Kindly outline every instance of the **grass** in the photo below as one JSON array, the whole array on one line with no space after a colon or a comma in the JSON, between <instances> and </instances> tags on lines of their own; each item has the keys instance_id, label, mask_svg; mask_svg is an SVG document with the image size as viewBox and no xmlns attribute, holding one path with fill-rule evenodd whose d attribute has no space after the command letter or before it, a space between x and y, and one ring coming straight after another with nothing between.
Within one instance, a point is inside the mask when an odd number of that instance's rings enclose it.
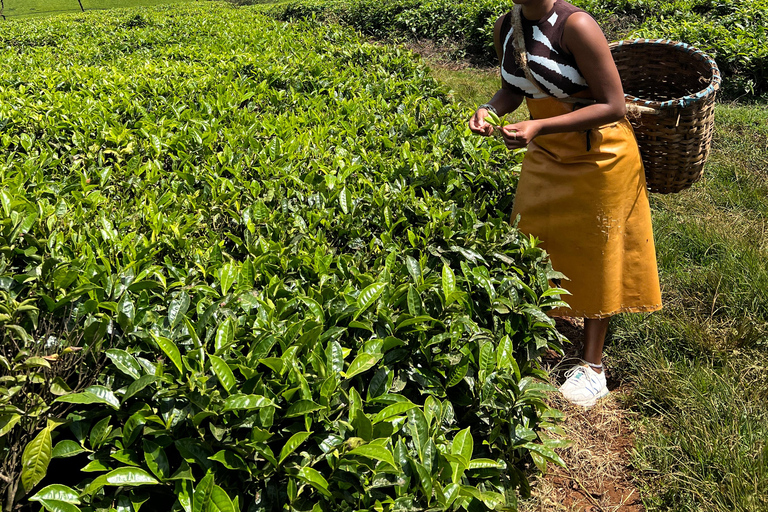
<instances>
[{"instance_id":1,"label":"grass","mask_svg":"<svg viewBox=\"0 0 768 512\"><path fill-rule=\"evenodd\" d=\"M768 228L765 221L768 216L768 104L746 106L719 105L716 112L716 131L704 181L682 194L654 197L652 202L658 258L666 305L665 311L648 317L623 317L614 322L610 355L637 389L631 398L632 407L642 413L637 425L639 433L635 461L646 490L648 510L692 510L755 511L768 509L768 398L768 294Z\"/></svg>"},{"instance_id":2,"label":"grass","mask_svg":"<svg viewBox=\"0 0 768 512\"><path fill-rule=\"evenodd\" d=\"M500 87L500 78L497 70L493 69L464 68L456 69L450 64L432 62L431 75L436 79L450 87L452 98L458 103L466 108L469 117L474 110L476 106L488 102ZM508 120L515 122L528 119L529 115L524 104L516 111L508 116Z\"/></svg>"},{"instance_id":3,"label":"grass","mask_svg":"<svg viewBox=\"0 0 768 512\"><path fill-rule=\"evenodd\" d=\"M681 194L652 195L654 228L665 310L649 315L625 315L612 320L606 357L612 372L633 387L626 404L631 409L636 439L633 463L648 511L768 511L768 345L768 120L768 103L757 102L750 104L720 104L716 110L716 128L712 151L703 180ZM434 69L434 75L454 90L454 98L470 110L488 99L496 89L489 71Z\"/></svg>"},{"instance_id":4,"label":"grass","mask_svg":"<svg viewBox=\"0 0 768 512\"><path fill-rule=\"evenodd\" d=\"M5 0L3 13L7 19L11 19L34 16L43 16L74 12L80 12L81 10L78 0ZM122 8L142 6L147 7L191 0L82 0L83 9L88 10Z\"/></svg>"}]
</instances>

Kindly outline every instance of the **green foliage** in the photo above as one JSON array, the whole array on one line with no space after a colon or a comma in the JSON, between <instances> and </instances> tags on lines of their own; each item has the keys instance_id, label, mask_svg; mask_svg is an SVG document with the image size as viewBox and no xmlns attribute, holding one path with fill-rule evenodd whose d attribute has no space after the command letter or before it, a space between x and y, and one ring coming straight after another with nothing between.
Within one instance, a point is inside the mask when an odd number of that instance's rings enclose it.
<instances>
[{"instance_id":1,"label":"green foliage","mask_svg":"<svg viewBox=\"0 0 768 512\"><path fill-rule=\"evenodd\" d=\"M2 13L9 19L15 19L20 17L41 16L48 16L65 13L81 12L81 5L83 10L99 10L142 6L146 7L181 2L186 0L3 0L4 9Z\"/></svg>"},{"instance_id":2,"label":"green foliage","mask_svg":"<svg viewBox=\"0 0 768 512\"><path fill-rule=\"evenodd\" d=\"M643 37L678 40L691 44L714 57L725 78L724 93L731 96L768 93L768 0L751 0L739 2L728 0L572 0L574 4L585 9L593 15L612 39ZM366 35L395 38L404 37L425 38L454 43L458 55L467 56L489 65L496 64L492 32L493 24L498 16L509 10L509 4L496 0L481 0L459 3L442 0L419 2L412 0L359 0L351 1L329 0L298 0L262 6L263 11L283 20L313 18L330 20L350 25Z\"/></svg>"},{"instance_id":3,"label":"green foliage","mask_svg":"<svg viewBox=\"0 0 768 512\"><path fill-rule=\"evenodd\" d=\"M312 23L286 25L248 10L206 6L75 16L45 23L7 24L0 91L1 196L0 281L3 333L0 450L11 453L10 436L27 434L20 475L7 458L3 471L24 485L17 497L28 495L49 511L147 508L183 511L296 510L510 509L528 488L522 464L561 462L540 430L554 429L557 416L543 401L550 388L536 360L546 348L559 348L560 338L545 311L562 304L545 252L508 223L519 158L496 141L472 136L466 126L467 113L450 104L444 91L408 53L363 43L349 31ZM84 381L80 372L56 373L56 365L71 353L89 354L94 379ZM35 407L56 421L43 424L23 421ZM20 401L17 386L23 380L34 403ZM50 469L66 457L67 475Z\"/></svg>"}]
</instances>

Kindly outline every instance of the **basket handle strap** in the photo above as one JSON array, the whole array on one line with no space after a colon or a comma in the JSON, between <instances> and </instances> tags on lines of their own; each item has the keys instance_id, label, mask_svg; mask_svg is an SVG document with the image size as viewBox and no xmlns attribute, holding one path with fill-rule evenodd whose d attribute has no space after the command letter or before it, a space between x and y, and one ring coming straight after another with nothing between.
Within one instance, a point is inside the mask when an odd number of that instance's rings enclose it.
<instances>
[{"instance_id":1,"label":"basket handle strap","mask_svg":"<svg viewBox=\"0 0 768 512\"><path fill-rule=\"evenodd\" d=\"M639 105L630 101L626 101L627 115L630 117L636 117L642 114L660 114L661 110L650 107Z\"/></svg>"}]
</instances>

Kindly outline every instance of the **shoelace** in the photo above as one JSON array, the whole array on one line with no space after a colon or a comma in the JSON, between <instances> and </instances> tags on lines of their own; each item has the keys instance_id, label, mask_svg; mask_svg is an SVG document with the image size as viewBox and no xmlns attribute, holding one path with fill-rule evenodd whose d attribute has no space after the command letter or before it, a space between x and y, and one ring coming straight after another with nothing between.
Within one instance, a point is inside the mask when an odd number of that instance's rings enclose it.
<instances>
[{"instance_id":1,"label":"shoelace","mask_svg":"<svg viewBox=\"0 0 768 512\"><path fill-rule=\"evenodd\" d=\"M579 365L577 365L572 368L565 373L565 376L566 380L572 378L570 377L575 376L579 373L584 376L586 376L586 370L583 366ZM576 376L576 380L577 380L581 377Z\"/></svg>"}]
</instances>

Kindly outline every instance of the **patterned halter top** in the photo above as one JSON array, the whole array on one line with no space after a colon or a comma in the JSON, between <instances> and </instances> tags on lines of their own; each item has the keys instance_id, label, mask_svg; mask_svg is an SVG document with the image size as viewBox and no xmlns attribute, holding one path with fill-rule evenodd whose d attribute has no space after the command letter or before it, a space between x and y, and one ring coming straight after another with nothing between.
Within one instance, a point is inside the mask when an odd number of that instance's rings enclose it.
<instances>
[{"instance_id":1,"label":"patterned halter top","mask_svg":"<svg viewBox=\"0 0 768 512\"><path fill-rule=\"evenodd\" d=\"M521 15L521 19L529 67L532 76L543 90L553 97L564 98L589 88L577 67L574 57L562 48L562 36L566 20L572 13L584 11L563 0L556 0L552 10L538 21L530 21ZM524 71L517 64L512 36L514 29L511 11L503 19L500 33L503 46L503 55L501 69L501 76L506 85L514 92L532 98L542 98L547 97L525 77Z\"/></svg>"}]
</instances>

